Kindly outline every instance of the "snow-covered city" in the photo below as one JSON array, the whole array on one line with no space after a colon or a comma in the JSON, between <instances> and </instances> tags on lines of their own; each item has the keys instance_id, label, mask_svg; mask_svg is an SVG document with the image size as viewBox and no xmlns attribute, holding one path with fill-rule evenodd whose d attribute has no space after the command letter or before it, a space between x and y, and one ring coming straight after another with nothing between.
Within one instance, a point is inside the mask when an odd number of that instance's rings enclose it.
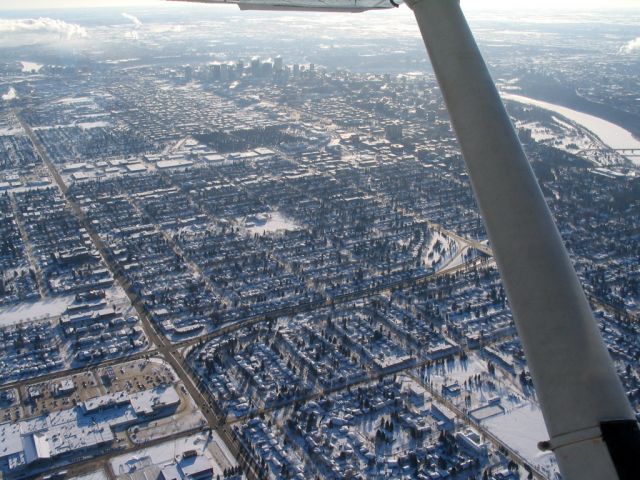
<instances>
[{"instance_id":1,"label":"snow-covered city","mask_svg":"<svg viewBox=\"0 0 640 480\"><path fill-rule=\"evenodd\" d=\"M407 7L390 14L366 13L325 18L322 13L241 12L236 8L163 5L159 7L0 11L0 476L10 479L148 480L253 479L432 479L487 480L562 479L554 452L540 448L550 437L509 301L441 91ZM570 257L633 412L640 419L640 53L638 8L599 17L575 14L551 18L542 13L525 18L469 11L469 20Z\"/></svg>"}]
</instances>

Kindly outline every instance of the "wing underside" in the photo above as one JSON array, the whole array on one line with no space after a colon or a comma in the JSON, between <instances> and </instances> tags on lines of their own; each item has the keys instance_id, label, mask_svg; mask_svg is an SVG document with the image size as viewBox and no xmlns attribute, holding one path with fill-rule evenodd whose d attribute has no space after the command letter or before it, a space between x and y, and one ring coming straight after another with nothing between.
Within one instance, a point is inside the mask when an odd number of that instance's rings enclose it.
<instances>
[{"instance_id":1,"label":"wing underside","mask_svg":"<svg viewBox=\"0 0 640 480\"><path fill-rule=\"evenodd\" d=\"M169 0L172 1L185 1L197 3L220 4L237 4L241 10L259 10L320 11L325 12L329 11L340 12L360 12L368 10L386 9L399 6L402 0Z\"/></svg>"}]
</instances>

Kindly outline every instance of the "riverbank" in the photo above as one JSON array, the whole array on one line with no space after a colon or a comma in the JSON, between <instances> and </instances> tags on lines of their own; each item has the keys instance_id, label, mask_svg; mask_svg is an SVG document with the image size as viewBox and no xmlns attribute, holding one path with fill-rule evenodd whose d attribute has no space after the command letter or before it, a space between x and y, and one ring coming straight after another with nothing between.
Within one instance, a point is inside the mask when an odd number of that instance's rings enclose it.
<instances>
[{"instance_id":1,"label":"riverbank","mask_svg":"<svg viewBox=\"0 0 640 480\"><path fill-rule=\"evenodd\" d=\"M602 118L548 102L543 101L516 94L502 92L501 96L504 100L508 100L539 107L559 114L579 124L596 135L605 145L613 149L619 150L623 149L628 150L634 150L637 152L626 154L623 151L622 154L637 166L640 166L640 141L629 131L617 125Z\"/></svg>"},{"instance_id":2,"label":"riverbank","mask_svg":"<svg viewBox=\"0 0 640 480\"><path fill-rule=\"evenodd\" d=\"M577 92L574 86L565 85L557 81L541 75L530 75L518 82L519 91L515 93L534 99L570 109L600 118L631 132L640 141L640 115L625 111L610 104L596 102L582 96Z\"/></svg>"}]
</instances>

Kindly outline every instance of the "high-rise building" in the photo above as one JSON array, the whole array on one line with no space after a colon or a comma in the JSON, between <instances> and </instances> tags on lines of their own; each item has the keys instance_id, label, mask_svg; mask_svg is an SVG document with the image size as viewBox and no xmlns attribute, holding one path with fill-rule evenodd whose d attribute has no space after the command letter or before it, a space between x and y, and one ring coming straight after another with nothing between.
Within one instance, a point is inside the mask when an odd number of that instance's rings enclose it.
<instances>
[{"instance_id":1,"label":"high-rise building","mask_svg":"<svg viewBox=\"0 0 640 480\"><path fill-rule=\"evenodd\" d=\"M212 65L212 80L215 81L219 81L221 78L221 65L219 64L216 64Z\"/></svg>"},{"instance_id":2,"label":"high-rise building","mask_svg":"<svg viewBox=\"0 0 640 480\"><path fill-rule=\"evenodd\" d=\"M387 139L391 142L396 143L401 141L403 137L403 129L400 123L395 122L385 125L385 135Z\"/></svg>"},{"instance_id":3,"label":"high-rise building","mask_svg":"<svg viewBox=\"0 0 640 480\"><path fill-rule=\"evenodd\" d=\"M225 64L220 65L220 80L224 82L229 80L230 73L229 70L229 65L225 63Z\"/></svg>"},{"instance_id":4,"label":"high-rise building","mask_svg":"<svg viewBox=\"0 0 640 480\"><path fill-rule=\"evenodd\" d=\"M277 71L281 71L283 68L283 60L281 56L277 56L274 61L274 70Z\"/></svg>"},{"instance_id":5,"label":"high-rise building","mask_svg":"<svg viewBox=\"0 0 640 480\"><path fill-rule=\"evenodd\" d=\"M269 62L265 62L261 65L262 75L264 77L271 77L273 73L274 65L273 63Z\"/></svg>"},{"instance_id":6,"label":"high-rise building","mask_svg":"<svg viewBox=\"0 0 640 480\"><path fill-rule=\"evenodd\" d=\"M259 57L253 57L251 61L251 72L252 76L257 77L261 76L261 63Z\"/></svg>"}]
</instances>

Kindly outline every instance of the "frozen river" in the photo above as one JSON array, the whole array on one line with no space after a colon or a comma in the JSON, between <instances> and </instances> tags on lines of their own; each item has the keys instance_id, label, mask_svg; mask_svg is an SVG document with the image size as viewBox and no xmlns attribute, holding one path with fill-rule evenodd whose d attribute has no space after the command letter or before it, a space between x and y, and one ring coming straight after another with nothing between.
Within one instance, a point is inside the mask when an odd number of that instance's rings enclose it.
<instances>
[{"instance_id":1,"label":"frozen river","mask_svg":"<svg viewBox=\"0 0 640 480\"><path fill-rule=\"evenodd\" d=\"M505 100L510 100L546 109L557 113L581 125L592 132L599 137L602 142L613 149L631 149L640 150L640 140L636 139L630 132L617 125L595 116L550 103L519 95L502 92L501 97ZM637 165L640 165L640 155L625 155Z\"/></svg>"}]
</instances>

